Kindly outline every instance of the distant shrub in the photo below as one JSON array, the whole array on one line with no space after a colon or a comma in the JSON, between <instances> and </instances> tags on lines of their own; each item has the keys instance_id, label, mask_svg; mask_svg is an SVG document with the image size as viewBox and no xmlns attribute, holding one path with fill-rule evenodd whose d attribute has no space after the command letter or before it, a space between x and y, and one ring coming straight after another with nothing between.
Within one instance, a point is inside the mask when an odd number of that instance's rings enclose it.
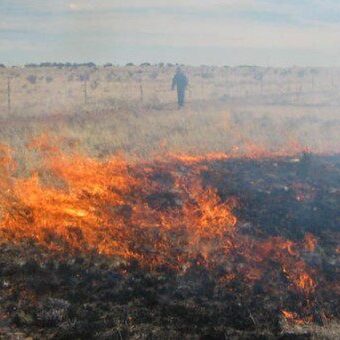
<instances>
[{"instance_id":1,"label":"distant shrub","mask_svg":"<svg viewBox=\"0 0 340 340\"><path fill-rule=\"evenodd\" d=\"M29 83L34 84L36 83L37 79L38 78L34 75L30 75L26 78Z\"/></svg>"},{"instance_id":2,"label":"distant shrub","mask_svg":"<svg viewBox=\"0 0 340 340\"><path fill-rule=\"evenodd\" d=\"M166 65L162 62L157 65L161 68L162 68Z\"/></svg>"},{"instance_id":3,"label":"distant shrub","mask_svg":"<svg viewBox=\"0 0 340 340\"><path fill-rule=\"evenodd\" d=\"M298 73L298 77L301 78L303 78L305 75L305 71L304 70L300 70Z\"/></svg>"},{"instance_id":4,"label":"distant shrub","mask_svg":"<svg viewBox=\"0 0 340 340\"><path fill-rule=\"evenodd\" d=\"M6 68L6 66L4 64L0 64L0 68Z\"/></svg>"},{"instance_id":5,"label":"distant shrub","mask_svg":"<svg viewBox=\"0 0 340 340\"><path fill-rule=\"evenodd\" d=\"M47 83L51 83L53 81L53 77L49 76L47 76L46 75L45 80Z\"/></svg>"},{"instance_id":6,"label":"distant shrub","mask_svg":"<svg viewBox=\"0 0 340 340\"><path fill-rule=\"evenodd\" d=\"M201 78L208 79L214 78L214 74L210 72L203 72L201 76L203 77Z\"/></svg>"},{"instance_id":7,"label":"distant shrub","mask_svg":"<svg viewBox=\"0 0 340 340\"><path fill-rule=\"evenodd\" d=\"M115 78L115 76L113 72L111 72L107 74L106 77L106 81L110 82L114 80Z\"/></svg>"},{"instance_id":8,"label":"distant shrub","mask_svg":"<svg viewBox=\"0 0 340 340\"><path fill-rule=\"evenodd\" d=\"M48 62L44 62L39 65L41 67L49 67L53 66L52 63Z\"/></svg>"},{"instance_id":9,"label":"distant shrub","mask_svg":"<svg viewBox=\"0 0 340 340\"><path fill-rule=\"evenodd\" d=\"M104 68L108 67L112 67L114 65L111 63L106 63L105 65L104 63Z\"/></svg>"},{"instance_id":10,"label":"distant shrub","mask_svg":"<svg viewBox=\"0 0 340 340\"><path fill-rule=\"evenodd\" d=\"M261 81L264 77L264 73L260 71L259 71L255 73L254 74L254 79L258 81Z\"/></svg>"},{"instance_id":11,"label":"distant shrub","mask_svg":"<svg viewBox=\"0 0 340 340\"><path fill-rule=\"evenodd\" d=\"M142 67L149 67L152 65L150 63L146 62L143 63L139 65Z\"/></svg>"},{"instance_id":12,"label":"distant shrub","mask_svg":"<svg viewBox=\"0 0 340 340\"><path fill-rule=\"evenodd\" d=\"M156 79L158 77L159 73L156 71L154 71L150 73L149 78L152 79Z\"/></svg>"},{"instance_id":13,"label":"distant shrub","mask_svg":"<svg viewBox=\"0 0 340 340\"><path fill-rule=\"evenodd\" d=\"M94 90L99 86L99 81L97 80L93 81L92 81L90 85L91 89Z\"/></svg>"},{"instance_id":14,"label":"distant shrub","mask_svg":"<svg viewBox=\"0 0 340 340\"><path fill-rule=\"evenodd\" d=\"M126 65L127 67L136 66L134 64L130 62L131 63L127 63Z\"/></svg>"},{"instance_id":15,"label":"distant shrub","mask_svg":"<svg viewBox=\"0 0 340 340\"><path fill-rule=\"evenodd\" d=\"M27 68L35 68L39 66L39 65L32 63L28 63L30 64L25 64L24 67Z\"/></svg>"},{"instance_id":16,"label":"distant shrub","mask_svg":"<svg viewBox=\"0 0 340 340\"><path fill-rule=\"evenodd\" d=\"M170 63L167 63L166 66L169 67L174 67L174 64Z\"/></svg>"},{"instance_id":17,"label":"distant shrub","mask_svg":"<svg viewBox=\"0 0 340 340\"><path fill-rule=\"evenodd\" d=\"M79 81L88 81L90 77L89 74L81 74L83 75L79 75L78 78Z\"/></svg>"},{"instance_id":18,"label":"distant shrub","mask_svg":"<svg viewBox=\"0 0 340 340\"><path fill-rule=\"evenodd\" d=\"M84 66L92 68L96 67L96 64L92 62L88 62L90 63L79 64L82 66Z\"/></svg>"}]
</instances>

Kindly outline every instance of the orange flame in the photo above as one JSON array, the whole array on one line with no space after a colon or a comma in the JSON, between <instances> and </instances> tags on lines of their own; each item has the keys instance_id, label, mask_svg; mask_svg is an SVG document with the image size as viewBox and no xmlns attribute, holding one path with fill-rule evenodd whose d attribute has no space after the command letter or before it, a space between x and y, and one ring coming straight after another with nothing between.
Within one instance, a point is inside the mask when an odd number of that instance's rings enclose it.
<instances>
[{"instance_id":1,"label":"orange flame","mask_svg":"<svg viewBox=\"0 0 340 340\"><path fill-rule=\"evenodd\" d=\"M304 294L310 294L315 290L316 284L312 273L301 257L299 244L279 237L273 237L263 241L250 238L237 232L238 221L233 211L238 201L234 198L223 202L214 188L205 188L200 181L200 168L195 165L203 160L213 159L211 155L203 158L172 157L169 161L140 164L130 164L120 157L114 157L105 161L100 161L76 154L65 154L57 148L49 146L47 140L32 142L31 147L40 148L45 154L45 163L42 171L48 175L49 181L37 173L26 179L18 179L13 175L14 165L8 148L0 146L0 186L2 193L0 197L0 235L3 240L17 242L27 239L34 239L38 244L56 251L72 251L90 252L95 251L106 256L117 256L127 260L136 259L144 266L168 265L178 270L183 270L191 259L201 258L200 263L209 268L230 262L235 264L232 272L227 272L223 279L229 281L241 276L251 282L261 279L264 274L268 261L275 261L294 289ZM314 251L317 241L311 234L307 234L303 247L308 251ZM179 170L174 159L187 167L186 171ZM236 263L238 258L243 260L244 266ZM194 165L193 170L189 170L189 165ZM157 198L154 205L152 197Z\"/></svg>"},{"instance_id":2,"label":"orange flame","mask_svg":"<svg viewBox=\"0 0 340 340\"><path fill-rule=\"evenodd\" d=\"M292 323L298 325L303 325L306 323L302 318L301 320L295 312L291 312L286 310L282 310L281 312L285 319L290 323Z\"/></svg>"}]
</instances>

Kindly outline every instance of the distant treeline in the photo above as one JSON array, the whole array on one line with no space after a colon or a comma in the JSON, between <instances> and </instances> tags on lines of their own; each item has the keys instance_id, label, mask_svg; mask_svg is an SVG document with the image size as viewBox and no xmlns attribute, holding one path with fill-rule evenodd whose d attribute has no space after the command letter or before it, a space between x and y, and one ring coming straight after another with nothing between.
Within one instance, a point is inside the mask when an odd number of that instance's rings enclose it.
<instances>
[{"instance_id":1,"label":"distant treeline","mask_svg":"<svg viewBox=\"0 0 340 340\"><path fill-rule=\"evenodd\" d=\"M92 62L84 63L72 63L68 62L64 63L56 62L43 62L39 64L32 63L26 64L23 66L26 68L51 67L60 68L66 68L85 67L96 67L96 64Z\"/></svg>"},{"instance_id":2,"label":"distant treeline","mask_svg":"<svg viewBox=\"0 0 340 340\"><path fill-rule=\"evenodd\" d=\"M24 66L28 68L41 67L54 67L58 68L79 67L97 67L96 63L91 62L85 63L68 63L70 62L64 63L58 63L44 62L39 64L35 64L29 63L31 64L27 64ZM168 63L166 64L162 63L155 64L155 66L163 67L166 66L170 67L174 66L174 64ZM139 66L144 67L152 66L152 64L148 62L144 62L139 65ZM115 66L114 64L110 63L106 63L102 66L107 67L111 67ZM127 63L126 66L138 66L132 63Z\"/></svg>"},{"instance_id":3,"label":"distant treeline","mask_svg":"<svg viewBox=\"0 0 340 340\"><path fill-rule=\"evenodd\" d=\"M145 62L143 64L142 62L139 66L142 67L157 66L162 67L166 66L168 67L172 67L177 65L178 66L179 64L166 63L166 64L161 62L161 63L156 64L152 65L151 63ZM124 66L136 66L138 65L136 65L132 63L128 63ZM183 66L182 64L181 66Z\"/></svg>"},{"instance_id":4,"label":"distant treeline","mask_svg":"<svg viewBox=\"0 0 340 340\"><path fill-rule=\"evenodd\" d=\"M92 62L84 63L74 63L68 62L64 63L58 62L44 62L40 63L29 63L24 65L25 68L37 68L44 67L65 68L74 68L85 67L94 68L98 66L99 66ZM157 67L172 67L179 64L165 63L152 64L148 62L144 62L139 65L141 67L159 66ZM115 65L111 63L106 63L102 66L107 67L114 67ZM125 66L131 67L134 66L139 66L132 63L127 63ZM5 64L0 64L0 68L6 68Z\"/></svg>"}]
</instances>

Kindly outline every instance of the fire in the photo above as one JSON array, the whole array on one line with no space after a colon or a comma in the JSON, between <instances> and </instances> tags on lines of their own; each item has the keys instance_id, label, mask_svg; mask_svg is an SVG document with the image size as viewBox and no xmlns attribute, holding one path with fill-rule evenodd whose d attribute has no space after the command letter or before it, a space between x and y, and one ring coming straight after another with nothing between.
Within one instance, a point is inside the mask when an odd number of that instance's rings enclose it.
<instances>
[{"instance_id":1,"label":"fire","mask_svg":"<svg viewBox=\"0 0 340 340\"><path fill-rule=\"evenodd\" d=\"M72 208L65 208L64 210L66 214L69 214L70 216L81 217L86 217L88 215L86 211Z\"/></svg>"},{"instance_id":2,"label":"fire","mask_svg":"<svg viewBox=\"0 0 340 340\"><path fill-rule=\"evenodd\" d=\"M290 323L292 323L298 325L303 325L306 323L302 318L301 320L295 312L288 311L286 310L282 310L282 314L286 320Z\"/></svg>"},{"instance_id":3,"label":"fire","mask_svg":"<svg viewBox=\"0 0 340 340\"><path fill-rule=\"evenodd\" d=\"M304 247L306 251L310 252L314 252L316 248L318 242L314 235L310 233L307 233L304 238Z\"/></svg>"},{"instance_id":4,"label":"fire","mask_svg":"<svg viewBox=\"0 0 340 340\"><path fill-rule=\"evenodd\" d=\"M227 160L227 159L243 157L244 158L254 159L258 159L274 157L290 157L300 153L308 154L308 148L304 147L296 141L293 141L280 148L274 150L270 150L265 146L256 144L246 141L242 147L233 147L228 153L220 152L209 153L202 155L194 155L182 153L169 153L168 158L186 163L187 164L197 164L208 161ZM299 159L296 161L300 161Z\"/></svg>"},{"instance_id":5,"label":"fire","mask_svg":"<svg viewBox=\"0 0 340 340\"><path fill-rule=\"evenodd\" d=\"M220 160L225 160L231 157L231 155L227 155L226 153L209 153L205 155L196 155L196 156L180 153L176 154L170 154L169 157L187 164L196 164L200 163L204 161L215 160L213 161Z\"/></svg>"},{"instance_id":6,"label":"fire","mask_svg":"<svg viewBox=\"0 0 340 340\"><path fill-rule=\"evenodd\" d=\"M315 288L316 285L314 281L308 274L303 272L298 275L296 282L297 286L303 291L313 292Z\"/></svg>"},{"instance_id":7,"label":"fire","mask_svg":"<svg viewBox=\"0 0 340 340\"><path fill-rule=\"evenodd\" d=\"M239 202L234 197L222 201L215 189L202 185L198 163L213 159L223 159L221 155L201 157L172 156L170 160L145 163L129 163L120 156L102 161L72 153L67 154L54 147L49 147L47 141L33 142L30 147L38 148L43 152L45 163L41 169L28 178L15 178L14 173L15 166L8 148L1 146L0 151L0 169L1 207L0 234L3 241L18 242L28 239L55 251L82 252L95 252L107 256L116 256L126 260L136 259L142 266L153 268L160 265L166 265L181 272L193 261L212 270L219 267L225 269L220 282L230 282L240 277L249 282L255 282L262 279L267 268L274 262L289 282L289 287L307 296L313 293L316 287L315 275L301 258L302 249L313 252L318 241L310 234L306 235L303 245L280 237L257 240L238 232L238 220L234 212Z\"/></svg>"}]
</instances>

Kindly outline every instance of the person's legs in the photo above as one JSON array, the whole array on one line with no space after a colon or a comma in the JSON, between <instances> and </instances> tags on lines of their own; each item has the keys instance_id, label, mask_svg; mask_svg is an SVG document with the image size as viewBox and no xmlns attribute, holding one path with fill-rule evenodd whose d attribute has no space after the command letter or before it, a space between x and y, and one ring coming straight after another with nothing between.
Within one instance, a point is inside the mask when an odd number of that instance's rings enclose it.
<instances>
[{"instance_id":1,"label":"person's legs","mask_svg":"<svg viewBox=\"0 0 340 340\"><path fill-rule=\"evenodd\" d=\"M177 93L178 105L180 108L181 104L181 92L179 88L177 88Z\"/></svg>"},{"instance_id":2,"label":"person's legs","mask_svg":"<svg viewBox=\"0 0 340 340\"><path fill-rule=\"evenodd\" d=\"M181 100L182 102L182 106L184 106L185 100L185 91L183 88L182 92L182 96Z\"/></svg>"},{"instance_id":3,"label":"person's legs","mask_svg":"<svg viewBox=\"0 0 340 340\"><path fill-rule=\"evenodd\" d=\"M183 107L184 106L185 92L183 89L178 89L178 103L179 107Z\"/></svg>"}]
</instances>

